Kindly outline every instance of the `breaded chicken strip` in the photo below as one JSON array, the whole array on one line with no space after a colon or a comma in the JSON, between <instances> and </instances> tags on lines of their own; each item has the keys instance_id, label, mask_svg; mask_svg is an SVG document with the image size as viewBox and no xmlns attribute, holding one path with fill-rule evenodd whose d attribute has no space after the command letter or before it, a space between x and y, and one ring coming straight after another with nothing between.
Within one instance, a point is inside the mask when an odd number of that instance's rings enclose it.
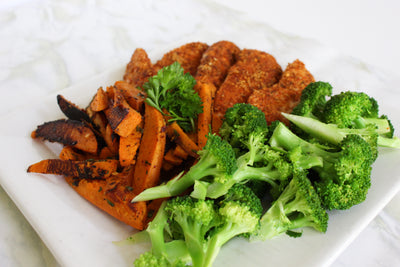
<instances>
[{"instance_id":1,"label":"breaded chicken strip","mask_svg":"<svg viewBox=\"0 0 400 267\"><path fill-rule=\"evenodd\" d=\"M213 44L207 49L203 55L199 66L196 73L195 78L197 82L206 83L210 83L214 84L217 89L224 81L230 67L235 63L236 57L240 50L234 43L227 41L220 41Z\"/></svg>"},{"instance_id":2,"label":"breaded chicken strip","mask_svg":"<svg viewBox=\"0 0 400 267\"><path fill-rule=\"evenodd\" d=\"M136 87L141 87L146 81L147 83L148 78L154 75L153 66L145 50L141 48L137 48L134 52L129 63L127 65L125 73L123 77L123 80Z\"/></svg>"},{"instance_id":3,"label":"breaded chicken strip","mask_svg":"<svg viewBox=\"0 0 400 267\"><path fill-rule=\"evenodd\" d=\"M280 120L287 124L289 123L281 114L281 112L290 113L297 104L299 103L302 91L308 84L315 81L313 75L309 72L301 61L295 60L294 62L288 65L282 75L282 77L278 84L260 90L254 91L248 100L248 103L254 105L264 112L267 122L270 123L276 120Z\"/></svg>"},{"instance_id":4,"label":"breaded chicken strip","mask_svg":"<svg viewBox=\"0 0 400 267\"><path fill-rule=\"evenodd\" d=\"M207 49L203 55L195 77L197 82L195 88L195 89L199 94L203 103L203 112L198 115L197 126L197 141L200 148L204 147L207 141L207 134L209 133L211 122L213 106L213 102L216 90L218 89L223 82L231 66L234 64L236 57L240 50L234 43L227 41L220 41L213 44Z\"/></svg>"},{"instance_id":5,"label":"breaded chicken strip","mask_svg":"<svg viewBox=\"0 0 400 267\"><path fill-rule=\"evenodd\" d=\"M237 62L231 67L225 80L217 91L215 96L214 105L214 110L212 120L212 131L217 133L222 123L222 120L227 109L237 103L245 103L254 90L258 90L262 88L269 87L278 82L282 74L282 69L273 56L263 51L248 49L244 49L239 52Z\"/></svg>"},{"instance_id":6,"label":"breaded chicken strip","mask_svg":"<svg viewBox=\"0 0 400 267\"><path fill-rule=\"evenodd\" d=\"M188 43L172 50L168 52L158 61L154 65L154 70L156 74L161 68L170 65L176 61L181 64L185 72L185 73L189 73L194 76L196 72L203 54L209 46L205 43L199 42L191 42L193 43Z\"/></svg>"}]
</instances>

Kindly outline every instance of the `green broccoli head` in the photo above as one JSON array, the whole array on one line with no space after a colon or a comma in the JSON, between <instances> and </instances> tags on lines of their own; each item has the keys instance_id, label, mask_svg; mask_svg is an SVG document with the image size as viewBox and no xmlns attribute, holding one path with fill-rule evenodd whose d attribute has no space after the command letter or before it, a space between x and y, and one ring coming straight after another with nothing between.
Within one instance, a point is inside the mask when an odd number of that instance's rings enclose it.
<instances>
[{"instance_id":1,"label":"green broccoli head","mask_svg":"<svg viewBox=\"0 0 400 267\"><path fill-rule=\"evenodd\" d=\"M322 160L322 164L308 166L317 174L316 183L316 188L327 184L329 180L336 184L340 185L359 181L364 183L370 179L371 166L375 158L372 150L370 144L359 135L352 134L346 135L335 149L335 151L330 150L309 142L299 137L289 130L284 124L277 126L270 140L271 147L283 149L289 153L296 155L295 159L299 161L303 159L305 162L295 164L300 165L307 166L307 157ZM324 186L324 190L317 190L323 201L323 205L330 209L331 205L327 201L328 199L322 197L323 192L330 189ZM350 207L350 202L354 205L360 203L363 199L355 199L351 202L346 201L346 208ZM304 158L298 155L300 148ZM365 195L367 190L363 190L362 195ZM358 191L353 193L358 196ZM363 189L369 189L366 185ZM334 207L340 207L338 204Z\"/></svg>"},{"instance_id":2,"label":"green broccoli head","mask_svg":"<svg viewBox=\"0 0 400 267\"><path fill-rule=\"evenodd\" d=\"M262 211L261 200L255 195L253 191L244 185L237 184L232 187L219 203L219 207L218 211L220 218L220 224L215 227L209 234L207 245L204 266L211 266L219 252L222 246L232 239L238 236L247 237L255 232L259 226L259 221Z\"/></svg>"},{"instance_id":3,"label":"green broccoli head","mask_svg":"<svg viewBox=\"0 0 400 267\"><path fill-rule=\"evenodd\" d=\"M191 259L194 266L204 266L205 250L207 239L207 234L213 227L219 223L219 215L214 205L214 202L210 200L203 200L195 199L189 196L184 196L180 197L176 197L169 200L166 205L165 210L169 217L171 224L176 223L175 225L178 225L187 247Z\"/></svg>"},{"instance_id":4,"label":"green broccoli head","mask_svg":"<svg viewBox=\"0 0 400 267\"><path fill-rule=\"evenodd\" d=\"M173 261L169 260L167 256L163 255L159 256L154 255L151 251L149 251L140 255L134 262L134 266L137 267L183 267L188 266L186 262L183 260L178 258L173 260Z\"/></svg>"},{"instance_id":5,"label":"green broccoli head","mask_svg":"<svg viewBox=\"0 0 400 267\"><path fill-rule=\"evenodd\" d=\"M287 232L306 227L311 227L321 232L326 232L328 224L328 214L322 205L319 197L312 184L307 176L307 172L303 170L297 170L293 173L293 177L289 183L278 198L273 202L271 206L263 216L260 221L260 227L256 234L251 238L258 240L264 240L273 238Z\"/></svg>"},{"instance_id":6,"label":"green broccoli head","mask_svg":"<svg viewBox=\"0 0 400 267\"><path fill-rule=\"evenodd\" d=\"M309 84L302 92L300 101L298 105L293 109L292 114L298 115L300 116L315 117L320 118L327 100L326 98L332 95L332 87L329 83L318 81Z\"/></svg>"},{"instance_id":7,"label":"green broccoli head","mask_svg":"<svg viewBox=\"0 0 400 267\"><path fill-rule=\"evenodd\" d=\"M154 255L151 251L149 251L140 255L134 262L134 266L137 267L172 267L173 265L169 262L165 256L158 256Z\"/></svg>"},{"instance_id":8,"label":"green broccoli head","mask_svg":"<svg viewBox=\"0 0 400 267\"><path fill-rule=\"evenodd\" d=\"M378 118L379 108L377 101L373 98L362 92L358 92L346 91L347 92L342 92L331 97L326 103L323 111L321 120L326 123L336 124L340 128L361 128L357 126L359 119L362 118Z\"/></svg>"},{"instance_id":9,"label":"green broccoli head","mask_svg":"<svg viewBox=\"0 0 400 267\"><path fill-rule=\"evenodd\" d=\"M232 107L227 109L224 119L223 123L220 128L219 132L222 138L228 141L235 149L242 150L248 150L248 139L252 134L256 132L260 132L266 135L268 131L268 128L264 113L256 107L252 105L244 103L238 103Z\"/></svg>"},{"instance_id":10,"label":"green broccoli head","mask_svg":"<svg viewBox=\"0 0 400 267\"><path fill-rule=\"evenodd\" d=\"M261 201L251 188L244 184L242 184L238 183L231 187L227 193L223 197L223 198L219 204L223 206L225 203L232 202L236 202L240 204L244 203L249 207L251 211L260 216L262 215L263 209Z\"/></svg>"},{"instance_id":11,"label":"green broccoli head","mask_svg":"<svg viewBox=\"0 0 400 267\"><path fill-rule=\"evenodd\" d=\"M374 160L373 153L370 146L364 139L357 135L348 135L343 140L341 144L341 150L337 155L337 159L333 161L328 161L323 168L319 169L315 168L321 178L314 183L316 189L321 198L323 204L328 210L337 209L347 209L364 201L370 187L371 166Z\"/></svg>"}]
</instances>

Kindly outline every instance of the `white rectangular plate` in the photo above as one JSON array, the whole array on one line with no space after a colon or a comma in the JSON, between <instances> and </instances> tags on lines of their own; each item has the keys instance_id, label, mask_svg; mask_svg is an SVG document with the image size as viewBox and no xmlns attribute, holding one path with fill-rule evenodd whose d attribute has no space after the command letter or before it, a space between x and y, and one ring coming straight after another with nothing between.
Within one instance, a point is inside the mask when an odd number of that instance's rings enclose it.
<instances>
[{"instance_id":1,"label":"white rectangular plate","mask_svg":"<svg viewBox=\"0 0 400 267\"><path fill-rule=\"evenodd\" d=\"M62 266L131 266L135 258L149 248L149 244L141 244L119 247L111 243L125 238L132 233L132 229L91 205L72 190L61 177L50 175L29 174L25 171L30 164L49 158L57 158L58 146L45 144L31 139L30 134L38 125L44 122L64 117L58 108L55 93L44 99L4 116L1 120L0 133L1 161L0 180L1 184L52 252ZM400 152L389 149L382 149L379 157L373 167L372 186L365 202L347 211L331 212L328 233L322 234L306 229L302 237L295 239L283 236L270 241L250 243L244 240L237 239L227 244L222 250L214 266L264 266L267 261L269 266L322 266L330 264L343 249L354 239L391 199L400 188ZM368 70L368 74L351 59L337 56L329 52L324 54L322 47L311 51L300 47L286 48L288 53L282 54L284 47L271 48L270 53L274 55L282 65L296 58L305 59L315 77L333 83L335 92L349 89L362 90L377 98L384 113L390 117L395 125L399 122L400 110L395 103L399 101L398 92L392 90L388 84ZM111 85L122 77L123 67L99 75L85 82L57 92L83 108L87 105L99 86Z\"/></svg>"}]
</instances>

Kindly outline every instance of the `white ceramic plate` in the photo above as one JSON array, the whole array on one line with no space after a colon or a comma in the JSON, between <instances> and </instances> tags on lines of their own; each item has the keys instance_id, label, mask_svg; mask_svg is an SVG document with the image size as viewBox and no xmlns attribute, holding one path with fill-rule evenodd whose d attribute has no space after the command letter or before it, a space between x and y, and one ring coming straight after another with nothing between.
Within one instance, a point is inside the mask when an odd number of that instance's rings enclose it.
<instances>
[{"instance_id":1,"label":"white ceramic plate","mask_svg":"<svg viewBox=\"0 0 400 267\"><path fill-rule=\"evenodd\" d=\"M149 244L142 244L119 247L111 243L125 238L132 233L133 229L116 220L90 204L73 191L61 177L53 175L27 174L26 169L30 164L49 158L57 158L60 146L46 144L30 139L30 132L43 122L64 117L58 108L55 94L5 116L1 120L0 132L1 160L0 180L1 184L46 244L62 266L130 266L138 255L149 249ZM214 266L305 266L320 266L329 265L344 248L353 240L392 198L400 188L400 151L382 149L379 157L373 167L372 186L365 202L347 211L331 212L328 232L323 235L307 228L301 238L295 239L284 236L265 242L249 243L243 240L235 240L224 246ZM390 117L395 125L399 122L400 110L395 104L399 99L399 92L388 86L388 81L371 73L371 69L362 69L350 58L345 58L327 53L320 49L309 53L297 48L285 56L279 57L280 48L275 50L273 54L279 59L289 59L294 53L299 59L306 58L308 65L317 79L322 79L344 89L335 88L335 92L346 89L360 89L374 96L381 104L381 110ZM83 107L87 105L99 86L111 85L122 77L123 67L102 74L83 83L58 92L73 102ZM318 53L325 55L318 58Z\"/></svg>"}]
</instances>

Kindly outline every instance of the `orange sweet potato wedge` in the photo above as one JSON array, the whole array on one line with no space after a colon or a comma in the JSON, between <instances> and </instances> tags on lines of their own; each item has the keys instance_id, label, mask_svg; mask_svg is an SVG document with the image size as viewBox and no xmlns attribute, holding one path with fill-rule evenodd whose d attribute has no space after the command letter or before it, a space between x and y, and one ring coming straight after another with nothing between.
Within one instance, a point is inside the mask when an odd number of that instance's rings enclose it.
<instances>
[{"instance_id":1,"label":"orange sweet potato wedge","mask_svg":"<svg viewBox=\"0 0 400 267\"><path fill-rule=\"evenodd\" d=\"M128 166L135 163L136 155L141 141L143 130L143 123L141 123L131 134L126 137L120 137L119 144L119 157L120 165L124 167Z\"/></svg>"},{"instance_id":2,"label":"orange sweet potato wedge","mask_svg":"<svg viewBox=\"0 0 400 267\"><path fill-rule=\"evenodd\" d=\"M118 81L116 82L115 83L115 88L116 88L121 91L122 94L130 106L137 111L141 112L143 111L144 103L146 97L146 93L141 90L138 89L132 85L125 81Z\"/></svg>"},{"instance_id":3,"label":"orange sweet potato wedge","mask_svg":"<svg viewBox=\"0 0 400 267\"><path fill-rule=\"evenodd\" d=\"M72 146L80 150L91 153L96 153L98 149L98 143L95 135L91 128L86 124L82 122L73 120L65 119L61 119L59 120L51 121L38 126L36 130L32 132L31 137L34 138L41 138L47 140L51 142L57 142L66 145Z\"/></svg>"},{"instance_id":4,"label":"orange sweet potato wedge","mask_svg":"<svg viewBox=\"0 0 400 267\"><path fill-rule=\"evenodd\" d=\"M175 142L185 150L189 155L193 157L197 157L198 156L197 152L199 149L198 145L194 142L188 134L184 132L182 128L175 122L173 122L167 126L167 134L170 139Z\"/></svg>"},{"instance_id":5,"label":"orange sweet potato wedge","mask_svg":"<svg viewBox=\"0 0 400 267\"><path fill-rule=\"evenodd\" d=\"M99 87L95 95L90 103L90 109L96 112L102 111L108 108L108 104L109 100L107 95L105 91L104 91L102 87Z\"/></svg>"},{"instance_id":6,"label":"orange sweet potato wedge","mask_svg":"<svg viewBox=\"0 0 400 267\"><path fill-rule=\"evenodd\" d=\"M103 179L108 177L112 174L117 171L118 164L118 160L83 160L77 161L57 159L47 159L36 163L29 166L27 172L41 173L46 174L52 174L68 176L76 177L86 179Z\"/></svg>"},{"instance_id":7,"label":"orange sweet potato wedge","mask_svg":"<svg viewBox=\"0 0 400 267\"><path fill-rule=\"evenodd\" d=\"M145 104L144 127L143 134L136 162L133 181L133 185L135 193L141 193L144 189L158 185L160 178L160 173L162 165L166 141L166 124L163 115L155 108Z\"/></svg>"},{"instance_id":8,"label":"orange sweet potato wedge","mask_svg":"<svg viewBox=\"0 0 400 267\"><path fill-rule=\"evenodd\" d=\"M85 199L91 203L115 218L136 229L141 230L145 229L147 222L147 206L145 202L131 203L131 200L136 196L133 192L131 187L126 184L124 179L120 179L119 177L111 177L105 180L97 180L79 179L67 176L65 178L68 184L79 194Z\"/></svg>"},{"instance_id":9,"label":"orange sweet potato wedge","mask_svg":"<svg viewBox=\"0 0 400 267\"><path fill-rule=\"evenodd\" d=\"M114 132L121 136L125 137L131 134L142 121L142 117L140 113L131 107L126 101L122 93L118 90L113 90L113 99L112 104L109 108L104 111L110 125Z\"/></svg>"},{"instance_id":10,"label":"orange sweet potato wedge","mask_svg":"<svg viewBox=\"0 0 400 267\"><path fill-rule=\"evenodd\" d=\"M203 112L198 115L197 126L197 143L200 150L206 145L207 140L207 136L210 131L212 120L213 103L214 95L216 90L215 86L211 83L199 83L197 86L200 97L203 103Z\"/></svg>"}]
</instances>

